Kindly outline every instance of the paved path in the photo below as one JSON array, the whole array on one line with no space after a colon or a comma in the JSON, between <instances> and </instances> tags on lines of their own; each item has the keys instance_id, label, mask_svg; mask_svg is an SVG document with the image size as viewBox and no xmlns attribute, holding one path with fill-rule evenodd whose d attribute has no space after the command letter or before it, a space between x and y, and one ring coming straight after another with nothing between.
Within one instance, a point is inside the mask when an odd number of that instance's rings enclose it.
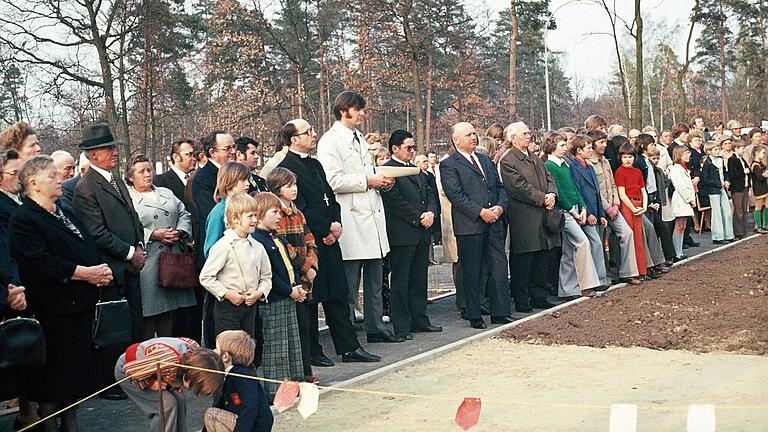
<instances>
[{"instance_id":1,"label":"paved path","mask_svg":"<svg viewBox=\"0 0 768 432\"><path fill-rule=\"evenodd\" d=\"M320 379L322 385L331 385L354 378L419 354L463 339L476 334L480 331L471 329L467 321L461 320L455 306L455 297L450 295L435 301L428 306L428 313L434 325L440 325L445 330L441 333L423 334L414 334L414 340L395 344L365 344L365 332L358 332L358 338L368 351L382 356L382 361L378 363L342 364L340 356L335 356L329 334L325 331L321 333L321 342L327 355L338 364L333 368L314 368L314 372ZM111 401L95 398L82 404L78 412L78 418L81 430L85 432L96 431L141 431L147 428L148 424L135 405L127 401ZM450 289L452 284L450 263L430 266L429 289ZM200 430L202 426L202 412L212 403L208 399L192 399L188 407L189 430ZM701 237L701 247L686 249L685 254L690 257L712 249L717 246L711 243L709 234L705 233ZM11 415L0 419L0 432L10 431ZM513 316L520 318L531 314L513 313ZM435 251L438 259L442 256L439 246ZM488 323L489 329L499 326ZM693 237L698 240L699 236L694 233Z\"/></svg>"}]
</instances>

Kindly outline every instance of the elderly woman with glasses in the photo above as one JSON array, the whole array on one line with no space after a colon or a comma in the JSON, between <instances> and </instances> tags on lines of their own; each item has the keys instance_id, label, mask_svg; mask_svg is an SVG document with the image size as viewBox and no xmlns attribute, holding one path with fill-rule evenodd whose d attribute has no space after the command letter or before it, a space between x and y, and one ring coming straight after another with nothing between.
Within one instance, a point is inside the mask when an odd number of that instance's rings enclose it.
<instances>
[{"instance_id":1,"label":"elderly woman with glasses","mask_svg":"<svg viewBox=\"0 0 768 432\"><path fill-rule=\"evenodd\" d=\"M97 252L93 240L73 214L58 207L56 203L61 196L61 178L50 156L33 156L20 168L19 177L24 195L21 205L10 219L10 253L18 263L20 276L25 286L28 308L40 322L45 336L47 356L45 365L27 377L27 395L30 400L39 402L41 417L46 416L90 393L93 381L92 348L92 324L95 306L99 296L98 288L108 285L113 279L112 271ZM77 431L76 411L71 409L60 414L62 431ZM43 430L57 430L55 418L43 423Z\"/></svg>"},{"instance_id":2,"label":"elderly woman with glasses","mask_svg":"<svg viewBox=\"0 0 768 432\"><path fill-rule=\"evenodd\" d=\"M142 340L156 337L170 337L172 332L173 311L183 307L195 306L196 302L193 287L186 289L170 289L161 287L159 283L160 271L160 254L165 251L184 252L184 244L191 244L191 235L192 231L191 216L182 203L170 189L153 186L154 174L150 160L145 155L137 155L130 160L127 167L125 178L132 202L142 224L146 249L145 265L140 274L143 319L142 324Z\"/></svg>"}]
</instances>

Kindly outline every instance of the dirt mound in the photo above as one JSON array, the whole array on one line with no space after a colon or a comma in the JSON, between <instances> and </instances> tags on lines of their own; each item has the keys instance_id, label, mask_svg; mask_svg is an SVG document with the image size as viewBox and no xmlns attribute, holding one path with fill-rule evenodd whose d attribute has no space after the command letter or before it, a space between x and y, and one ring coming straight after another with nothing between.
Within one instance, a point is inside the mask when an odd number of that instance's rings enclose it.
<instances>
[{"instance_id":1,"label":"dirt mound","mask_svg":"<svg viewBox=\"0 0 768 432\"><path fill-rule=\"evenodd\" d=\"M547 345L578 345L596 347L642 347L666 350L687 350L697 352L721 351L763 355L768 351L768 280L768 236L762 236L723 251L715 253L686 265L676 267L665 277L636 286L628 286L578 304L531 322L524 323L499 335L500 338Z\"/></svg>"}]
</instances>

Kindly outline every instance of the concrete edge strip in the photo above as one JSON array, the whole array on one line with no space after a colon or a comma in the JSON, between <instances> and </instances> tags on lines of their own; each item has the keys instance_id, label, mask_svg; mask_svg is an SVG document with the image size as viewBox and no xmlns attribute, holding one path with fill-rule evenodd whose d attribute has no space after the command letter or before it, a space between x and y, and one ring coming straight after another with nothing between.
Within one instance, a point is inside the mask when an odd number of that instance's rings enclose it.
<instances>
[{"instance_id":1,"label":"concrete edge strip","mask_svg":"<svg viewBox=\"0 0 768 432\"><path fill-rule=\"evenodd\" d=\"M481 332L468 337L434 349L416 355L352 378L331 385L329 389L321 390L320 395L322 396L336 388L347 388L358 387L372 382L390 373L396 372L408 367L431 361L474 342L490 338L506 330L527 322L590 299L589 297L580 297L518 320L514 322ZM760 236L762 234L754 234L743 239L720 246L711 250L705 251L674 264L673 266L685 264L708 255L731 247L746 241ZM607 292L626 286L626 283L620 283L612 286L607 290L598 295L602 295ZM446 297L454 294L444 295Z\"/></svg>"}]
</instances>

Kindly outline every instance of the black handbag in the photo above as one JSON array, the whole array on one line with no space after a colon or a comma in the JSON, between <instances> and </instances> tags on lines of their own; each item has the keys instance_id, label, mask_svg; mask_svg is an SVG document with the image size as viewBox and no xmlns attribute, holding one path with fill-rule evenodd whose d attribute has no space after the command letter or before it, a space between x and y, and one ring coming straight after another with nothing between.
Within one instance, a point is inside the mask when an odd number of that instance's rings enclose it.
<instances>
[{"instance_id":1,"label":"black handbag","mask_svg":"<svg viewBox=\"0 0 768 432\"><path fill-rule=\"evenodd\" d=\"M28 318L13 318L0 323L0 368L5 370L32 369L44 366L47 354L44 335L41 325L36 319Z\"/></svg>"},{"instance_id":2,"label":"black handbag","mask_svg":"<svg viewBox=\"0 0 768 432\"><path fill-rule=\"evenodd\" d=\"M552 210L546 210L544 217L544 227L547 232L553 234L557 234L561 233L563 229L565 224L565 220L564 216L563 211L557 208L553 208Z\"/></svg>"},{"instance_id":3,"label":"black handbag","mask_svg":"<svg viewBox=\"0 0 768 432\"><path fill-rule=\"evenodd\" d=\"M98 302L96 305L93 332L93 343L95 348L100 349L115 346L123 346L129 344L132 340L130 307L126 299L121 300Z\"/></svg>"}]
</instances>

